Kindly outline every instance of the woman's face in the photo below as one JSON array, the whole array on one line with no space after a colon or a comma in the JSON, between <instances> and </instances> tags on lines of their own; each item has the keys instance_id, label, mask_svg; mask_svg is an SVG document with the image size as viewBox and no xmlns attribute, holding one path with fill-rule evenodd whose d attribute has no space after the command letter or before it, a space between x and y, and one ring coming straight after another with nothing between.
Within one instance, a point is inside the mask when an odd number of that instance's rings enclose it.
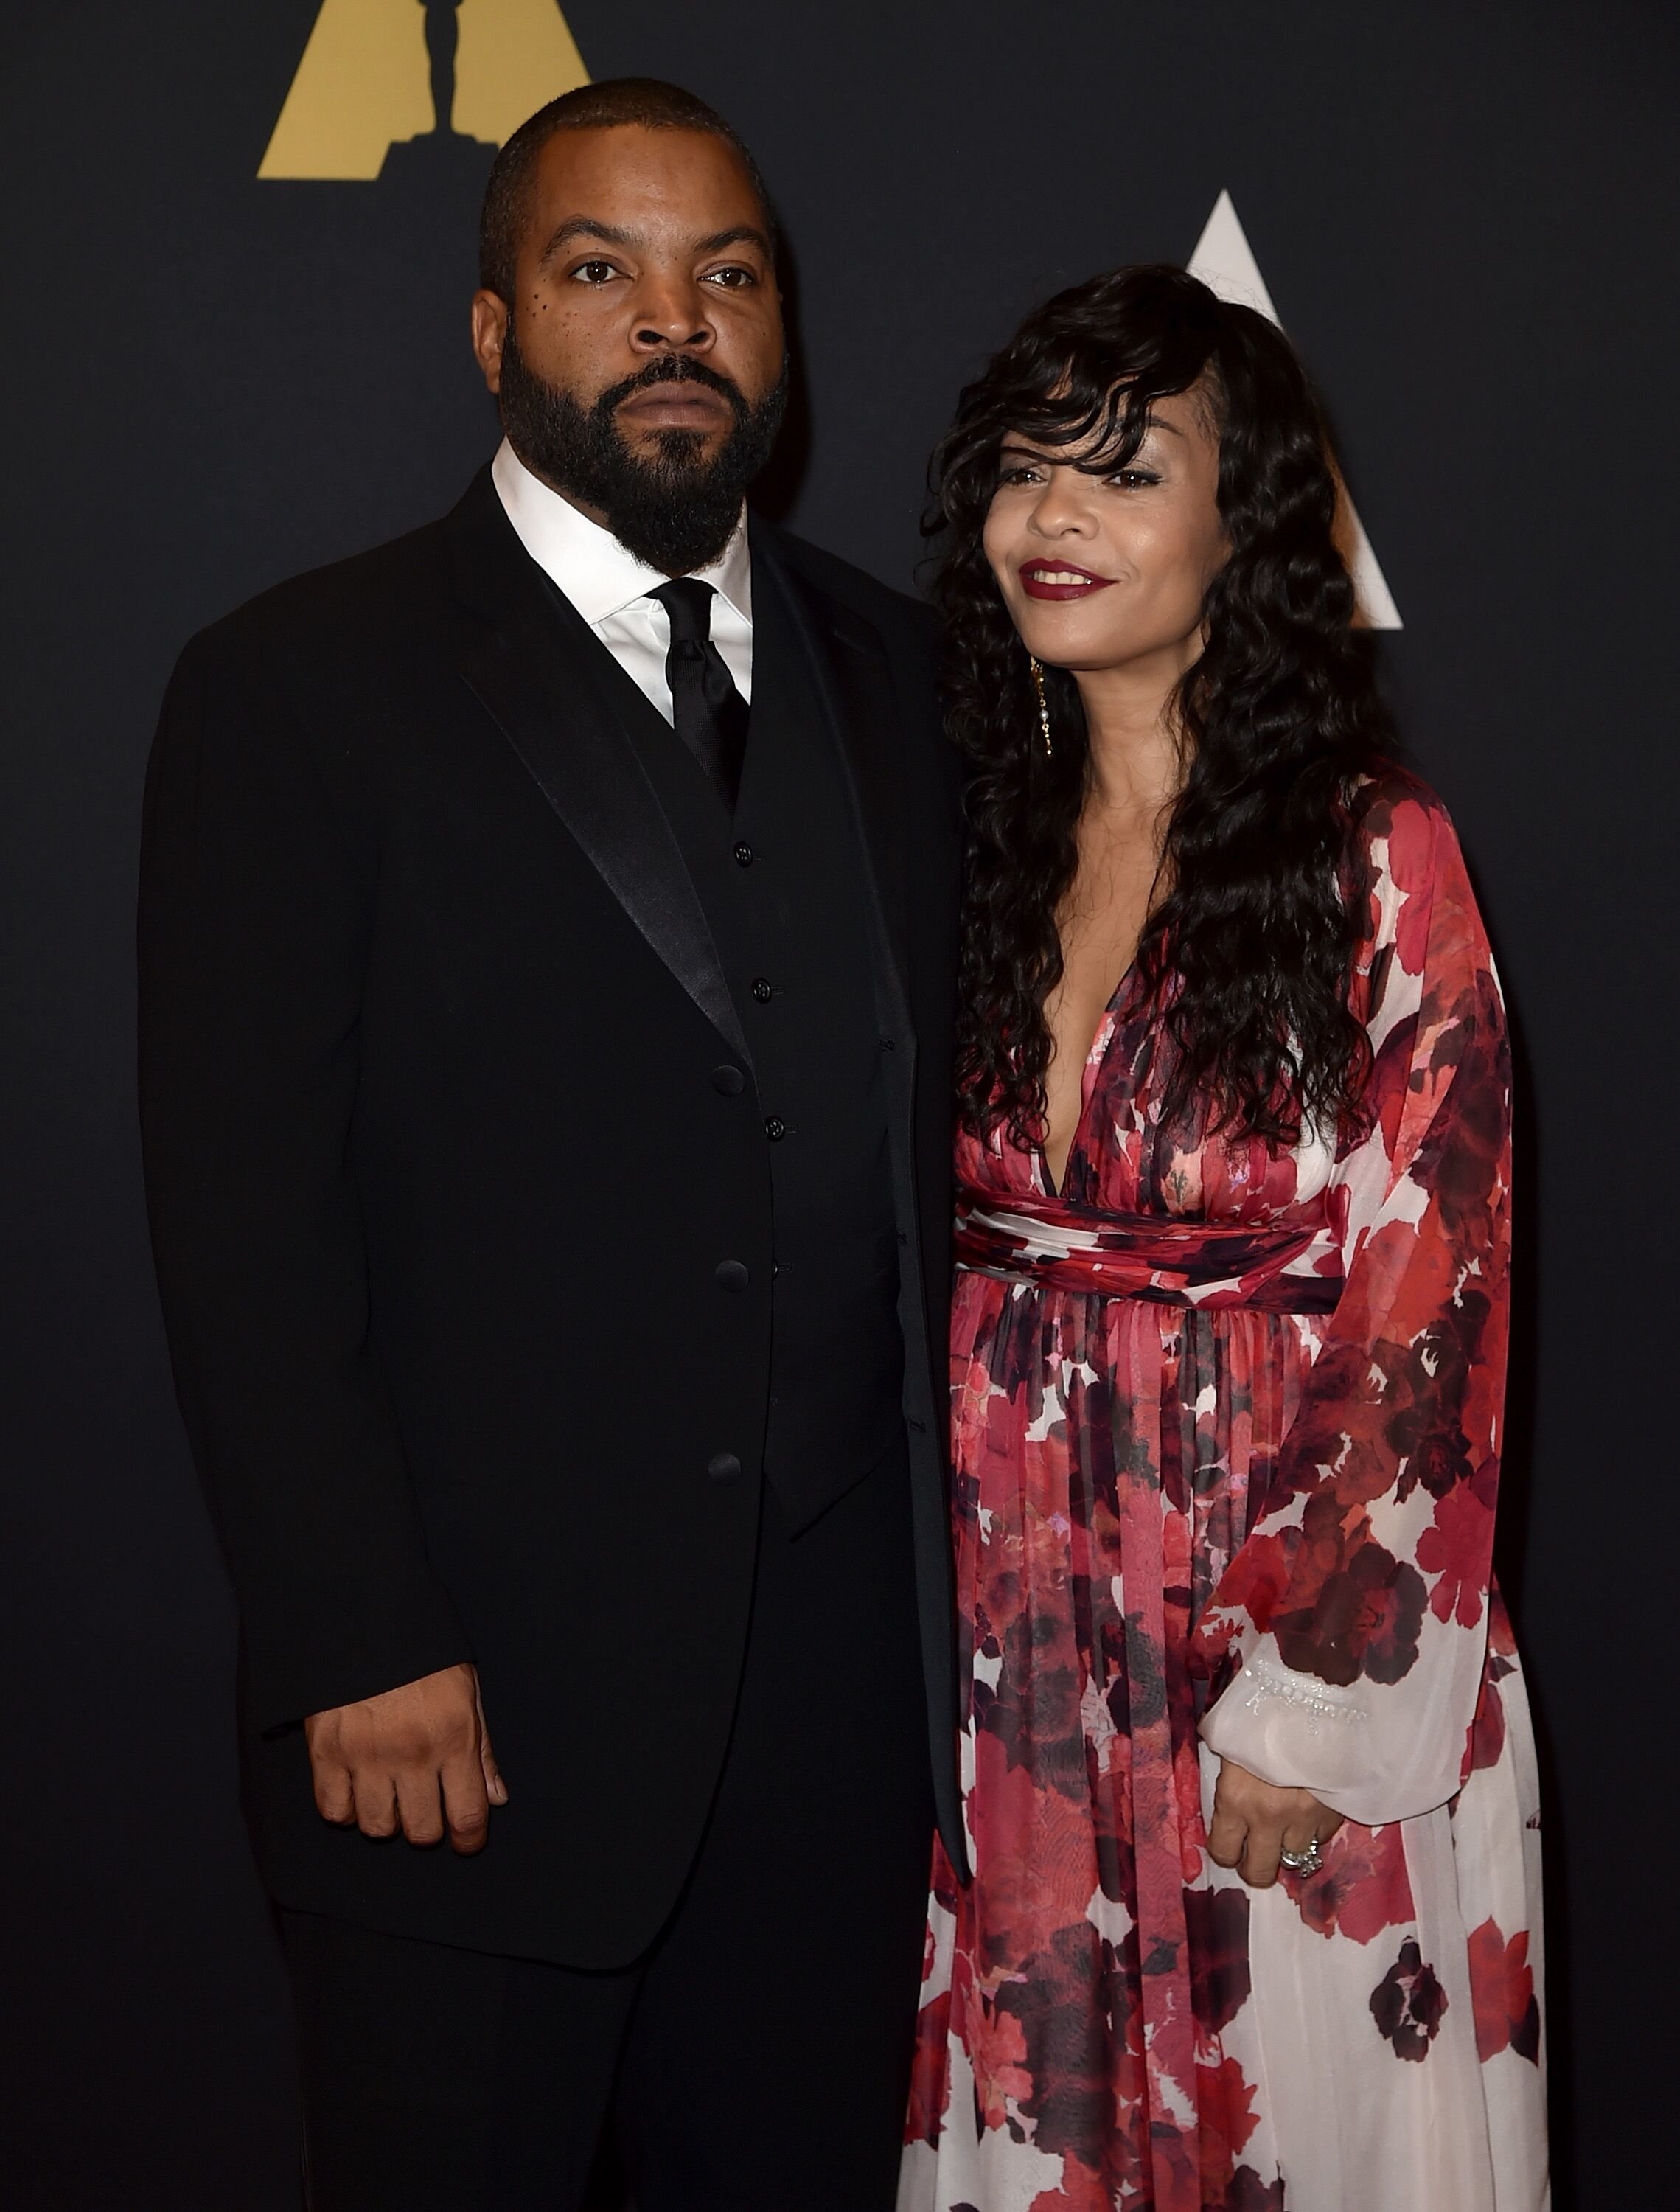
<instances>
[{"instance_id":1,"label":"woman's face","mask_svg":"<svg viewBox=\"0 0 1680 2212\"><path fill-rule=\"evenodd\" d=\"M1156 400L1140 449L1123 468L1107 477L1085 473L1074 465L1092 446L1046 449L1023 436L1006 435L1000 449L998 481L984 529L984 550L1012 618L1029 653L1040 660L1077 673L1159 663L1169 684L1198 656L1204 598L1227 552L1217 502L1219 439L1193 392Z\"/></svg>"}]
</instances>

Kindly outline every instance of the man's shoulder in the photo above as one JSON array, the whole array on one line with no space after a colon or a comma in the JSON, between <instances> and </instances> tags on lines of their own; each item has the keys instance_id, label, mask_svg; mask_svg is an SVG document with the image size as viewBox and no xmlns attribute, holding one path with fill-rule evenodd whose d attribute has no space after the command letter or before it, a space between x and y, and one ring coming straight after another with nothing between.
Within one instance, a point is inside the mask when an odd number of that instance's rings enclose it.
<instances>
[{"instance_id":1,"label":"man's shoulder","mask_svg":"<svg viewBox=\"0 0 1680 2212\"><path fill-rule=\"evenodd\" d=\"M232 665L258 659L294 667L314 661L331 662L346 653L377 657L434 628L441 603L450 595L446 517L369 549L291 576L267 588L206 626L190 642L183 657Z\"/></svg>"},{"instance_id":2,"label":"man's shoulder","mask_svg":"<svg viewBox=\"0 0 1680 2212\"><path fill-rule=\"evenodd\" d=\"M779 558L807 584L831 597L892 640L929 652L937 645L938 624L934 610L922 600L885 584L866 570L782 527L755 518L754 526Z\"/></svg>"}]
</instances>

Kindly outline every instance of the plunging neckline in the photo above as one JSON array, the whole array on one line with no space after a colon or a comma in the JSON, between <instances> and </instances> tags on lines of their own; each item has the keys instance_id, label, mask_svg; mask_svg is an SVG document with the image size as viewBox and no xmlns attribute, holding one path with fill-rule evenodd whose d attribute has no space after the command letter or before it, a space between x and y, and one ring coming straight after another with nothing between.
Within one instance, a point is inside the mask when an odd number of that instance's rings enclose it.
<instances>
[{"instance_id":1,"label":"plunging neckline","mask_svg":"<svg viewBox=\"0 0 1680 2212\"><path fill-rule=\"evenodd\" d=\"M1095 1079L1110 1046L1119 1004L1136 971L1137 963L1135 952L1100 1014L1080 1064L1080 1104L1070 1134L1061 1178L1052 1176L1046 1142L1040 1140L1033 1147L1046 1195L1060 1200L1064 1196L1068 1174L1072 1167L1095 1086Z\"/></svg>"}]
</instances>

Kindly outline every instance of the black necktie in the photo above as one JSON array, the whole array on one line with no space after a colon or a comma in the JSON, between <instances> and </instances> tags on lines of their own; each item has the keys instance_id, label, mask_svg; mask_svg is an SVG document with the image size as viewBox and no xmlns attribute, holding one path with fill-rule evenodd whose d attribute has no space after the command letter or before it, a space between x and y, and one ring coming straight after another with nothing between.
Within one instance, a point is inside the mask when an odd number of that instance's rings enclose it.
<instances>
[{"instance_id":1,"label":"black necktie","mask_svg":"<svg viewBox=\"0 0 1680 2212\"><path fill-rule=\"evenodd\" d=\"M674 730L710 777L732 815L737 800L747 738L748 707L709 634L713 586L692 578L674 580L647 595L664 606L669 615L670 639L665 667L672 696Z\"/></svg>"}]
</instances>

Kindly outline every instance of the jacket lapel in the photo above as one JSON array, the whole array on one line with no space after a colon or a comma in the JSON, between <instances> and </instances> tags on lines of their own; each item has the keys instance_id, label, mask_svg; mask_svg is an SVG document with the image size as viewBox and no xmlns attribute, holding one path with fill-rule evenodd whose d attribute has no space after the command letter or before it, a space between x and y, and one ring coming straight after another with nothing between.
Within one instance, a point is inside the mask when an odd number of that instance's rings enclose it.
<instances>
[{"instance_id":1,"label":"jacket lapel","mask_svg":"<svg viewBox=\"0 0 1680 2212\"><path fill-rule=\"evenodd\" d=\"M652 950L744 1063L751 1060L712 933L675 837L593 664L603 649L575 611L529 558L506 520L487 471L482 472L450 520L458 590L485 622L459 657L460 675L500 729L548 802Z\"/></svg>"},{"instance_id":2,"label":"jacket lapel","mask_svg":"<svg viewBox=\"0 0 1680 2212\"><path fill-rule=\"evenodd\" d=\"M816 681L851 788L891 972L889 978L901 1021L910 1024L908 967L910 889L905 829L907 807L899 746L900 708L882 640L870 623L800 575L780 553L773 532L754 524L755 594L765 582L779 594L791 631Z\"/></svg>"}]
</instances>

